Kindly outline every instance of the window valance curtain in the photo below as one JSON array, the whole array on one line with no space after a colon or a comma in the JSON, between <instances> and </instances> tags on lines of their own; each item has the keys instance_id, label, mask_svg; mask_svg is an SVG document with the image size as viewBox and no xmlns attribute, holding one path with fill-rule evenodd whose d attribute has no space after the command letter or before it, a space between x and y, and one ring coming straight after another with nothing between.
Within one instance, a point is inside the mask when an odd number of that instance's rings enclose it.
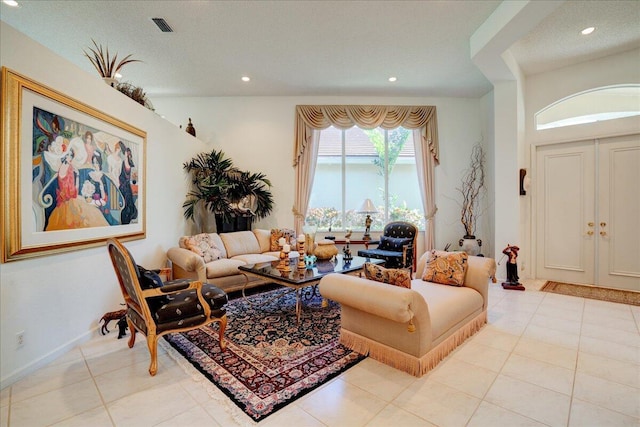
<instances>
[{"instance_id":1,"label":"window valance curtain","mask_svg":"<svg viewBox=\"0 0 640 427\"><path fill-rule=\"evenodd\" d=\"M437 165L439 161L436 106L395 106L373 105L297 105L296 110L294 155L293 164L294 168L298 163L312 137L312 131L324 129L331 126L341 129L346 129L356 126L366 129L373 129L379 127L386 129L393 129L401 126L407 129L419 129L424 128L427 146Z\"/></svg>"},{"instance_id":2,"label":"window valance curtain","mask_svg":"<svg viewBox=\"0 0 640 427\"><path fill-rule=\"evenodd\" d=\"M341 129L346 129L356 126L366 129L381 127L385 129L393 129L400 127L414 130L416 149L416 164L421 183L422 198L426 221L425 238L425 250L434 248L434 230L433 219L436 211L435 200L434 168L439 162L436 106L395 106L373 105L296 105L295 136L293 160L296 176L295 200L293 208L295 228L299 232L302 228L309 202L318 150L319 131L332 126Z\"/></svg>"}]
</instances>

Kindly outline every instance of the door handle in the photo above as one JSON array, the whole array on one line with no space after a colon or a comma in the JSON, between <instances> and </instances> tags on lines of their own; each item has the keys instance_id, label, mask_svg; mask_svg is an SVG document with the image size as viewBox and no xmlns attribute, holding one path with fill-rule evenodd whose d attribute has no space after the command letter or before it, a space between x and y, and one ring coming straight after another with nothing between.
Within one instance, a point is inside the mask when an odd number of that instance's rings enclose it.
<instances>
[{"instance_id":1,"label":"door handle","mask_svg":"<svg viewBox=\"0 0 640 427\"><path fill-rule=\"evenodd\" d=\"M601 222L600 225L601 227L605 227L606 226L606 222Z\"/></svg>"},{"instance_id":2,"label":"door handle","mask_svg":"<svg viewBox=\"0 0 640 427\"><path fill-rule=\"evenodd\" d=\"M601 236L606 237L607 235L606 231L601 231L600 234Z\"/></svg>"},{"instance_id":3,"label":"door handle","mask_svg":"<svg viewBox=\"0 0 640 427\"><path fill-rule=\"evenodd\" d=\"M589 236L591 236L595 233L591 230L590 230L585 233Z\"/></svg>"},{"instance_id":4,"label":"door handle","mask_svg":"<svg viewBox=\"0 0 640 427\"><path fill-rule=\"evenodd\" d=\"M594 223L593 222L589 222L588 225L589 227L593 227L594 225Z\"/></svg>"}]
</instances>

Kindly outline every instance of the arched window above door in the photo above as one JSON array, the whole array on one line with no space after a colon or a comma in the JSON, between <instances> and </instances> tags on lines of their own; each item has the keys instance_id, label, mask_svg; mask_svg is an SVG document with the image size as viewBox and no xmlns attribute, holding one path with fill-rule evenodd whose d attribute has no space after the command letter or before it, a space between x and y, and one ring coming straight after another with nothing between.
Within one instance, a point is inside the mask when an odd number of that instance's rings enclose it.
<instances>
[{"instance_id":1,"label":"arched window above door","mask_svg":"<svg viewBox=\"0 0 640 427\"><path fill-rule=\"evenodd\" d=\"M539 111L535 115L536 130L542 130L628 117L640 115L640 84L626 84L596 88L569 96L553 103Z\"/></svg>"}]
</instances>

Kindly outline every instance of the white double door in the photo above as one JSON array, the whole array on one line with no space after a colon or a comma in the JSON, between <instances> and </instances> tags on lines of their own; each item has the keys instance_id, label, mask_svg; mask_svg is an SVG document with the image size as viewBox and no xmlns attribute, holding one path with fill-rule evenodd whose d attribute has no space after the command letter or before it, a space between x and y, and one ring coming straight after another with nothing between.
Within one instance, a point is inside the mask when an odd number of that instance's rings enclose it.
<instances>
[{"instance_id":1,"label":"white double door","mask_svg":"<svg viewBox=\"0 0 640 427\"><path fill-rule=\"evenodd\" d=\"M542 279L640 291L640 135L627 136L538 147L536 151L536 201L535 205L536 277Z\"/></svg>"}]
</instances>

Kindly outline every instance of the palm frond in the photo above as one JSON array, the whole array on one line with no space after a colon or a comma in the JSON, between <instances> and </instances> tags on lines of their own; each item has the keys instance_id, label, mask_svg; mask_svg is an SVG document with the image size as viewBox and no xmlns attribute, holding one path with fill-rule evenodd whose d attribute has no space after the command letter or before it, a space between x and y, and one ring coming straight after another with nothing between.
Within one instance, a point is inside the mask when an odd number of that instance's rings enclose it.
<instances>
[{"instance_id":1,"label":"palm frond","mask_svg":"<svg viewBox=\"0 0 640 427\"><path fill-rule=\"evenodd\" d=\"M83 51L84 55L88 58L101 77L106 78L111 78L125 65L134 62L141 62L140 60L134 59L130 59L132 55L130 53L117 64L117 53L111 57L108 47L104 48L92 39L94 47L89 47L87 48L91 54L84 50Z\"/></svg>"}]
</instances>

